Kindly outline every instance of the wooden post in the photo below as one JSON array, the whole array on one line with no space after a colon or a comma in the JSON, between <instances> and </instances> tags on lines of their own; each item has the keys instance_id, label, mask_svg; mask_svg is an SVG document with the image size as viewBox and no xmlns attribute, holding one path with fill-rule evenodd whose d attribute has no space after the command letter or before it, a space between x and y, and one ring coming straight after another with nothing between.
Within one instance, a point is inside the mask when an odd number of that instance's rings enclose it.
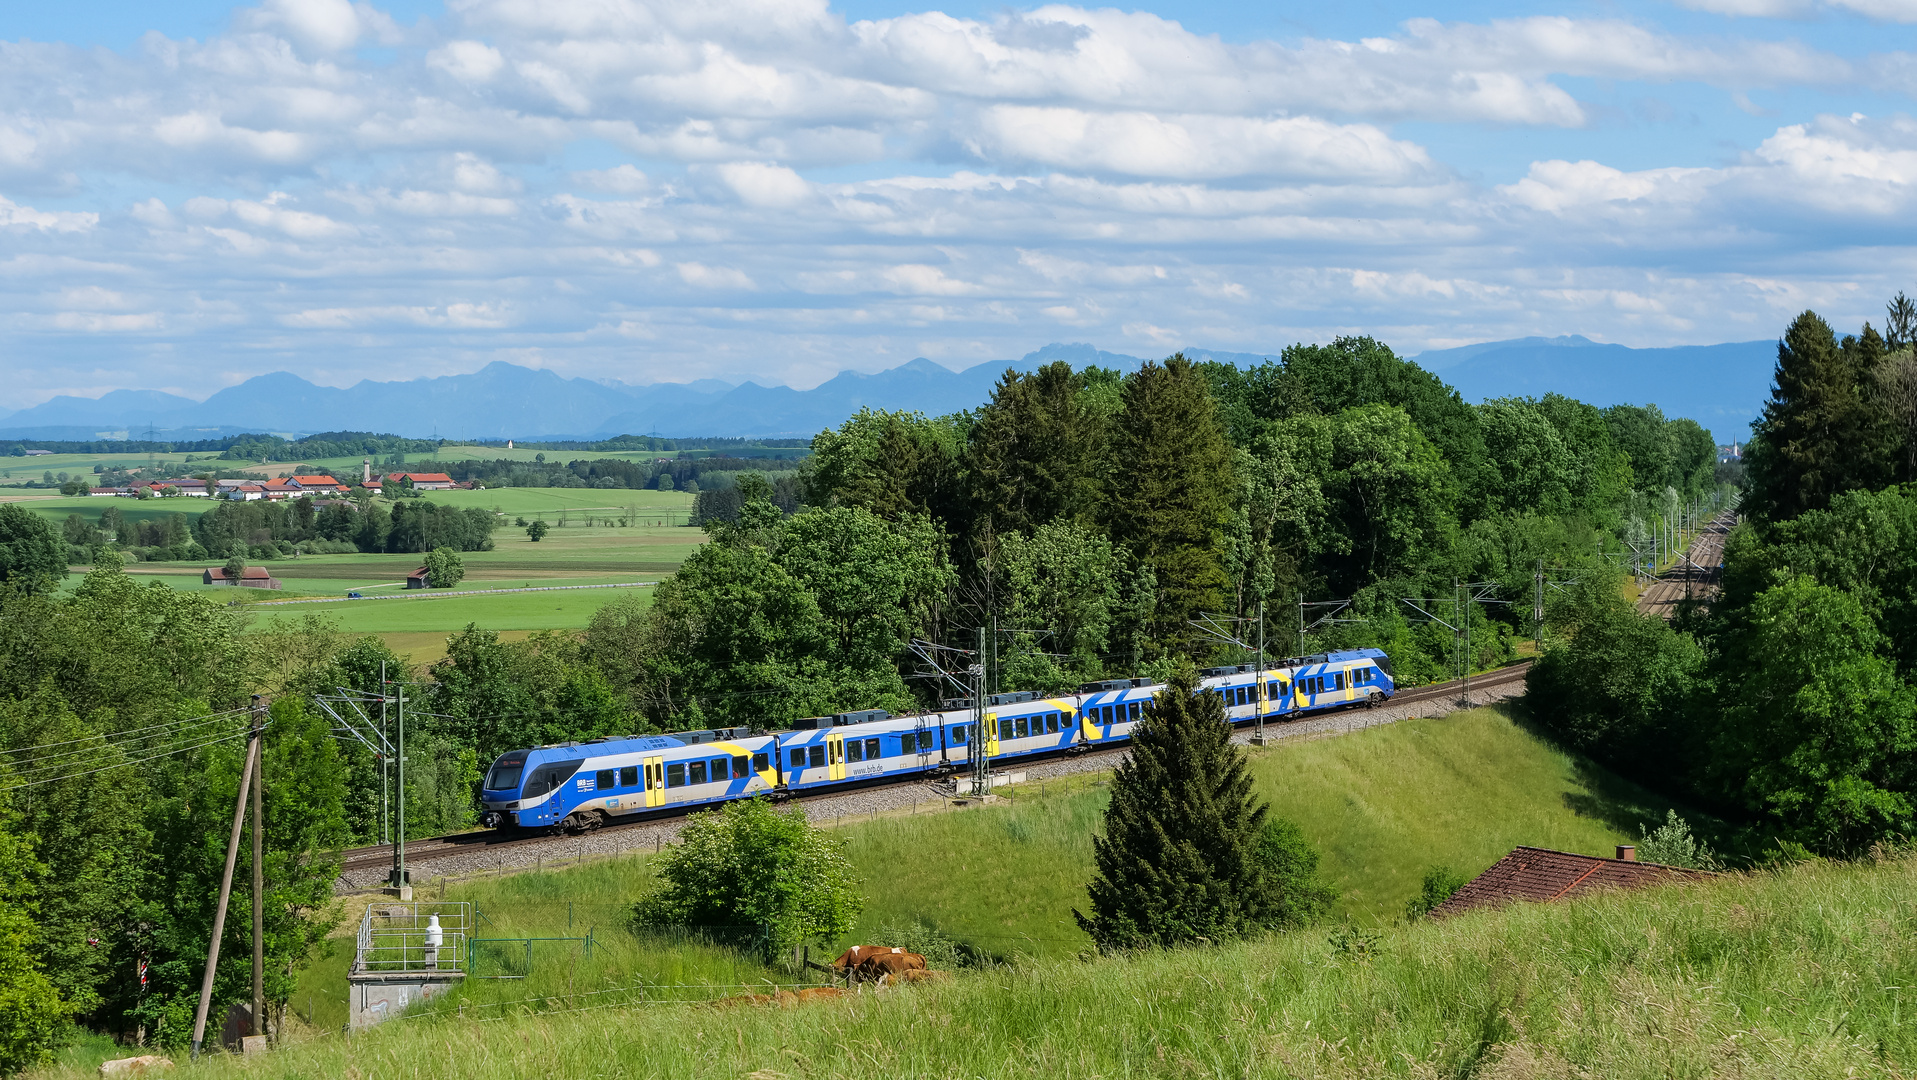
<instances>
[{"instance_id":1,"label":"wooden post","mask_svg":"<svg viewBox=\"0 0 1917 1080\"><path fill-rule=\"evenodd\" d=\"M254 724L253 740L260 747L255 756L255 782L251 785L252 841L252 1033L258 1035L268 1034L265 1017L263 924L264 906L263 838L264 834L263 801L263 747L264 707L260 696L254 694L252 716Z\"/></svg>"},{"instance_id":2,"label":"wooden post","mask_svg":"<svg viewBox=\"0 0 1917 1080\"><path fill-rule=\"evenodd\" d=\"M256 767L259 748L257 727L249 743L227 849L221 885L195 1017L191 1043L191 1058L197 1060L202 1044L227 909L251 780Z\"/></svg>"}]
</instances>

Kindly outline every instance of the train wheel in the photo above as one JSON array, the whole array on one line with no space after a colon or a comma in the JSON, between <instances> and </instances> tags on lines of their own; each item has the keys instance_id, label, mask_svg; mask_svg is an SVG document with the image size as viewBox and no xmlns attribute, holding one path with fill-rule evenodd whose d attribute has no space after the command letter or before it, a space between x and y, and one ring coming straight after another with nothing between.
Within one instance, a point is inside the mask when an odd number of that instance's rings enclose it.
<instances>
[{"instance_id":1,"label":"train wheel","mask_svg":"<svg viewBox=\"0 0 1917 1080\"><path fill-rule=\"evenodd\" d=\"M596 811L579 811L569 816L564 823L565 831L575 834L583 834L596 830L604 824L604 817Z\"/></svg>"}]
</instances>

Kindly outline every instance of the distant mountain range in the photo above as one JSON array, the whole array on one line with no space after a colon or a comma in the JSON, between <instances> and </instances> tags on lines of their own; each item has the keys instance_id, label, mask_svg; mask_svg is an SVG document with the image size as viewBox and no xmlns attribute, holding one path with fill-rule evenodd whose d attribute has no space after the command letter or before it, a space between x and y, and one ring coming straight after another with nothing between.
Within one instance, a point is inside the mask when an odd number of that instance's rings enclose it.
<instances>
[{"instance_id":1,"label":"distant mountain range","mask_svg":"<svg viewBox=\"0 0 1917 1080\"><path fill-rule=\"evenodd\" d=\"M603 438L626 433L674 436L805 437L837 425L863 407L942 414L978 406L1007 367L1026 372L1058 359L1082 367L1093 364L1130 372L1145 361L1081 344L1051 344L1014 361L984 363L957 372L923 358L874 374L846 371L810 390L713 380L640 386L573 379L497 361L468 374L329 389L284 372L258 376L199 401L151 390L116 390L96 399L64 396L0 417L0 437L51 439L142 438L150 430L160 439L185 440L248 432L308 433L345 429L453 439ZM1467 400L1559 392L1598 405L1655 402L1670 416L1689 416L1714 429L1720 440L1743 437L1766 397L1776 351L1773 341L1647 350L1603 345L1576 336L1493 342L1419 354L1414 360L1456 386ZM1185 350L1188 356L1244 366L1278 355Z\"/></svg>"}]
</instances>

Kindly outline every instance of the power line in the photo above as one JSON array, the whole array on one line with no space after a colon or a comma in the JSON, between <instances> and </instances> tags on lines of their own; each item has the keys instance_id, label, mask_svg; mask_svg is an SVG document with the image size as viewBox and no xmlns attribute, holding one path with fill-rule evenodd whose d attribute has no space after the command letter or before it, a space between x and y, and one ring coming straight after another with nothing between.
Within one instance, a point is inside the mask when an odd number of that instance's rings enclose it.
<instances>
[{"instance_id":1,"label":"power line","mask_svg":"<svg viewBox=\"0 0 1917 1080\"><path fill-rule=\"evenodd\" d=\"M79 772L0 787L0 792L10 791L83 777L110 770L137 765L239 738L249 737L249 729L221 736L198 744L180 747L142 758L128 760Z\"/></svg>"},{"instance_id":2,"label":"power line","mask_svg":"<svg viewBox=\"0 0 1917 1080\"><path fill-rule=\"evenodd\" d=\"M216 719L245 713L247 709L237 709L204 716L171 721L143 728L86 736L81 738L21 748L7 749L0 749L0 754L20 754L87 741L97 738L119 738L169 728L193 724L199 721Z\"/></svg>"},{"instance_id":3,"label":"power line","mask_svg":"<svg viewBox=\"0 0 1917 1080\"><path fill-rule=\"evenodd\" d=\"M111 749L125 751L142 752L153 749L153 745L137 746L103 740L95 745L81 747L42 759L37 759L20 768L10 770L13 776L31 775L54 769L64 769L89 759L98 751ZM156 741L177 743L182 739L199 739L207 732L182 730ZM214 717L192 726L202 728L222 718ZM136 743L148 740L133 740Z\"/></svg>"}]
</instances>

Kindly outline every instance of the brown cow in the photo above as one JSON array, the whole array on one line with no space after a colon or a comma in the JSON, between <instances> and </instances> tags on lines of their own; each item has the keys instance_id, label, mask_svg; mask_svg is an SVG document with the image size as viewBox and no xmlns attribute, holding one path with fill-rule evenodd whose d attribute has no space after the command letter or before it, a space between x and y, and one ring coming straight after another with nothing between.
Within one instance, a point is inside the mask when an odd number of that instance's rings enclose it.
<instances>
[{"instance_id":1,"label":"brown cow","mask_svg":"<svg viewBox=\"0 0 1917 1080\"><path fill-rule=\"evenodd\" d=\"M871 955L862 961L856 970L859 978L883 985L890 981L894 981L904 972L926 970L924 956L899 949L894 949Z\"/></svg>"},{"instance_id":2,"label":"brown cow","mask_svg":"<svg viewBox=\"0 0 1917 1080\"><path fill-rule=\"evenodd\" d=\"M879 952L892 951L889 947L861 945L851 947L828 965L842 976L855 970L864 959Z\"/></svg>"},{"instance_id":3,"label":"brown cow","mask_svg":"<svg viewBox=\"0 0 1917 1080\"><path fill-rule=\"evenodd\" d=\"M950 972L937 970L907 970L899 974L898 981L914 983L942 982L950 979Z\"/></svg>"}]
</instances>

